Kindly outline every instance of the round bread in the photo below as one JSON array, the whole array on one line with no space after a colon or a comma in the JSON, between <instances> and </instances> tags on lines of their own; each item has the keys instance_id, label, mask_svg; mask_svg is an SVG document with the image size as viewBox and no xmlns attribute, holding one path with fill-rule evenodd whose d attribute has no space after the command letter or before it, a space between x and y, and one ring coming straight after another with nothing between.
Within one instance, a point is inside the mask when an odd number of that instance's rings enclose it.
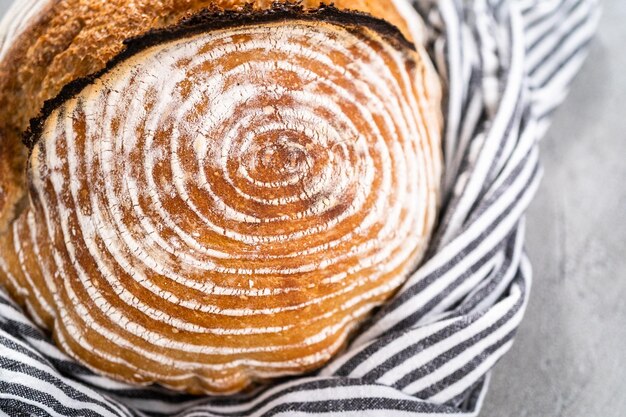
<instances>
[{"instance_id":1,"label":"round bread","mask_svg":"<svg viewBox=\"0 0 626 417\"><path fill-rule=\"evenodd\" d=\"M25 110L2 118L3 132L19 132L39 102L61 91L32 122L26 141L28 204L13 206L6 233L0 234L0 279L40 325L49 329L65 352L98 372L132 383L158 383L178 390L222 394L237 392L255 381L314 370L328 361L344 344L358 322L390 296L417 266L425 251L435 221L441 171L439 86L424 52L408 41L417 37L389 1L349 2L379 17L305 1L304 7L285 4L237 8L242 2L159 1L149 18L139 1L116 2L114 25L98 26L92 22L106 18L107 3L86 0L55 2L29 30L39 36L34 44L23 35L1 64L26 74L11 81L7 72L2 72L4 104L21 100ZM64 37L72 39L62 52L48 46ZM179 17L208 5L221 6L194 14L177 24ZM94 39L105 39L104 48L96 49ZM47 57L48 68L33 56ZM76 21L82 28L72 34Z\"/></svg>"}]
</instances>

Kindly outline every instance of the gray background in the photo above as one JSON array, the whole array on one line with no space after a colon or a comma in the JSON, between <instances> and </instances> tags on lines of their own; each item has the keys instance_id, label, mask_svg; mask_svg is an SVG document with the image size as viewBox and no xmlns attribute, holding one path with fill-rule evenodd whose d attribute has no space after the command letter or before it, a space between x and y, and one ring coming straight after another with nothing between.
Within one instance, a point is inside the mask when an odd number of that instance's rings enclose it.
<instances>
[{"instance_id":1,"label":"gray background","mask_svg":"<svg viewBox=\"0 0 626 417\"><path fill-rule=\"evenodd\" d=\"M528 214L527 231L527 246L534 268L534 283L526 317L519 331L514 347L496 367L481 417L544 417L553 416L582 417L626 417L626 223L626 49L626 2L622 0L604 1L604 13L598 34L592 46L589 58L575 82L569 98L555 115L553 126L542 144L542 157L545 173L542 185ZM0 16L12 1L0 0Z\"/></svg>"}]
</instances>

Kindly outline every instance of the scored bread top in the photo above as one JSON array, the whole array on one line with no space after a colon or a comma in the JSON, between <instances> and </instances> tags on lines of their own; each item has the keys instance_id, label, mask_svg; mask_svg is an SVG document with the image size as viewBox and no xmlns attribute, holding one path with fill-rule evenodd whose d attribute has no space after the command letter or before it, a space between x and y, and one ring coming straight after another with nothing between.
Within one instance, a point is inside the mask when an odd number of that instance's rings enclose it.
<instances>
[{"instance_id":1,"label":"scored bread top","mask_svg":"<svg viewBox=\"0 0 626 417\"><path fill-rule=\"evenodd\" d=\"M421 260L435 221L441 163L437 97L427 94L432 89L426 63L393 26L365 15L344 12L328 7L306 12L296 7L275 7L271 11L230 15L203 14L172 28L151 32L129 43L128 50L98 74L68 86L33 126L28 174L31 203L0 239L0 279L39 324L51 330L64 351L96 371L128 382L161 384L189 392L234 393L256 380L310 371L329 361L362 318L391 295Z\"/></svg>"}]
</instances>

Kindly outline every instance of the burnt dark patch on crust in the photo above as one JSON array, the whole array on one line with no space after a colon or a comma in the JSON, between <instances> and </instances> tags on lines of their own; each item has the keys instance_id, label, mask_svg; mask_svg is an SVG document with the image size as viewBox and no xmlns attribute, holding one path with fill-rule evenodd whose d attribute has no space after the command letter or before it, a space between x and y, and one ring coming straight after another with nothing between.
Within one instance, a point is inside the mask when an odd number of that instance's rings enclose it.
<instances>
[{"instance_id":1,"label":"burnt dark patch on crust","mask_svg":"<svg viewBox=\"0 0 626 417\"><path fill-rule=\"evenodd\" d=\"M323 4L315 9L305 9L300 3L282 2L274 2L271 8L264 10L255 10L250 3L241 10L223 10L216 7L211 7L182 20L178 24L164 28L151 30L142 35L127 39L124 43L126 48L107 63L103 69L88 76L77 79L67 84L56 97L46 101L39 115L30 121L30 125L24 134L23 141L31 152L41 136L45 122L52 112L77 95L96 80L110 71L116 66L135 55L151 47L188 36L192 36L210 31L258 24L293 21L314 21L335 24L357 35L362 35L361 28L368 28L377 33L398 50L408 49L415 51L415 45L407 40L398 28L387 21L363 12L348 10L341 10L331 5Z\"/></svg>"}]
</instances>

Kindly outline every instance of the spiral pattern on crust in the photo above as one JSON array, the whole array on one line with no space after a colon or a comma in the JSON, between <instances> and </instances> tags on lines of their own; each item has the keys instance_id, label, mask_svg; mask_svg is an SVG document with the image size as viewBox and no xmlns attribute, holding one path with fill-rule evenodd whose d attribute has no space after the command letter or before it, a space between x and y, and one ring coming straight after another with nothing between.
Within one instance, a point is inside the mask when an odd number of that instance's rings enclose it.
<instances>
[{"instance_id":1,"label":"spiral pattern on crust","mask_svg":"<svg viewBox=\"0 0 626 417\"><path fill-rule=\"evenodd\" d=\"M119 379L141 383L158 382L169 387L195 392L232 393L257 380L317 369L342 347L355 324L397 289L422 258L435 219L440 175L438 97L428 87L428 69L419 53L370 27L296 19L209 30L163 41L123 59L48 114L32 150L29 169L31 204L1 244L0 269L40 323L50 328L64 350L93 369Z\"/></svg>"}]
</instances>

